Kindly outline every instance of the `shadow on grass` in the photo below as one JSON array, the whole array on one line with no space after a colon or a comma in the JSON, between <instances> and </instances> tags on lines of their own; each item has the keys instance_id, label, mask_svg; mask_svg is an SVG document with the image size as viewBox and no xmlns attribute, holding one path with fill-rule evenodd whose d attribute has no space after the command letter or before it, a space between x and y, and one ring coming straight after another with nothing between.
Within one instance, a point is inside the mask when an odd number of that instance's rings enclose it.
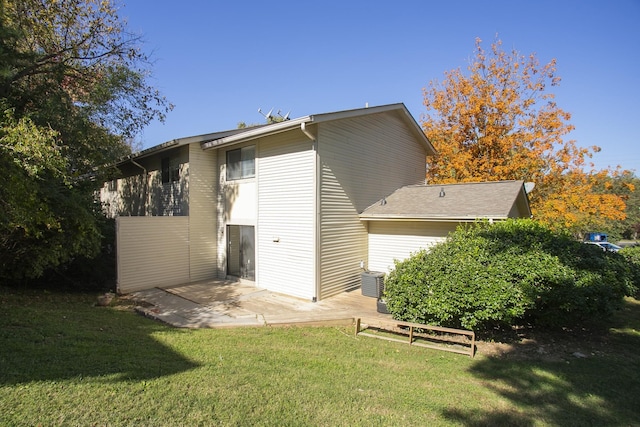
<instances>
[{"instance_id":1,"label":"shadow on grass","mask_svg":"<svg viewBox=\"0 0 640 427\"><path fill-rule=\"evenodd\" d=\"M96 295L60 293L0 288L0 384L7 385L37 381L55 381L81 377L103 377L105 381L133 381L151 379L192 369L198 366L153 337L154 333L179 334L187 331L171 329L127 311L95 306Z\"/></svg>"},{"instance_id":2,"label":"shadow on grass","mask_svg":"<svg viewBox=\"0 0 640 427\"><path fill-rule=\"evenodd\" d=\"M547 361L533 358L524 359L507 354L498 357L484 358L471 367L471 372L481 381L485 387L508 401L510 405L517 407L519 411L506 413L498 409L482 411L448 410L443 413L444 417L466 426L504 425L517 426L529 426L539 423L551 425L584 425L599 426L622 425L638 425L640 418L640 357L637 352L640 347L640 302L628 298L624 309L616 315L604 340L595 340L595 347L583 342L582 349L586 349L587 354L577 356L569 349L560 361Z\"/></svg>"}]
</instances>

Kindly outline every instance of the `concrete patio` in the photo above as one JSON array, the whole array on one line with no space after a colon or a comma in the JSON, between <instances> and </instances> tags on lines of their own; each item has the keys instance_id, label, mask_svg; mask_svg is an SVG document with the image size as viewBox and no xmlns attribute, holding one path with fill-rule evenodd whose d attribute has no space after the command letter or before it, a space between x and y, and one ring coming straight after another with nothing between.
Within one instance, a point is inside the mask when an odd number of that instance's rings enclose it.
<instances>
[{"instance_id":1,"label":"concrete patio","mask_svg":"<svg viewBox=\"0 0 640 427\"><path fill-rule=\"evenodd\" d=\"M362 295L360 289L342 293L315 303L289 296L275 293L238 282L215 280L166 288L155 288L132 293L131 297L140 303L136 311L146 316L177 327L186 328L209 328L243 326L316 325L351 324L356 317L391 319L391 315L378 313L376 299Z\"/></svg>"}]
</instances>

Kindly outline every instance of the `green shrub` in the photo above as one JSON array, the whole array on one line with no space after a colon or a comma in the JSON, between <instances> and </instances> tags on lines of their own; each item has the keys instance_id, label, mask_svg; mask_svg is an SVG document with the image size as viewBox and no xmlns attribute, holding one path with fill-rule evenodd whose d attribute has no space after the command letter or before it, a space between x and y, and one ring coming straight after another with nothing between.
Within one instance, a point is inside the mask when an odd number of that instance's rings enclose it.
<instances>
[{"instance_id":1,"label":"green shrub","mask_svg":"<svg viewBox=\"0 0 640 427\"><path fill-rule=\"evenodd\" d=\"M636 299L640 299L640 246L634 246L632 247L627 247L620 250L619 253L629 264L630 269L633 282L633 286L635 289L634 295Z\"/></svg>"},{"instance_id":2,"label":"green shrub","mask_svg":"<svg viewBox=\"0 0 640 427\"><path fill-rule=\"evenodd\" d=\"M12 286L51 289L74 291L114 291L116 287L116 263L115 240L115 220L100 216L95 220L101 235L101 242L100 251L97 255L89 256L77 256L69 261L45 270L41 277L19 280L5 280L3 285Z\"/></svg>"},{"instance_id":3,"label":"green shrub","mask_svg":"<svg viewBox=\"0 0 640 427\"><path fill-rule=\"evenodd\" d=\"M592 245L586 245L574 240L567 234L560 234L532 220L509 220L493 224L485 222L459 228L448 236L446 241L431 248L429 252L422 250L405 261L397 262L385 281L385 296L388 308L395 318L406 321L472 329L484 329L499 325L511 325L524 321L554 325L563 325L587 318L606 317L621 305L625 295L634 292L633 281L626 260L617 254L605 252Z\"/></svg>"}]
</instances>

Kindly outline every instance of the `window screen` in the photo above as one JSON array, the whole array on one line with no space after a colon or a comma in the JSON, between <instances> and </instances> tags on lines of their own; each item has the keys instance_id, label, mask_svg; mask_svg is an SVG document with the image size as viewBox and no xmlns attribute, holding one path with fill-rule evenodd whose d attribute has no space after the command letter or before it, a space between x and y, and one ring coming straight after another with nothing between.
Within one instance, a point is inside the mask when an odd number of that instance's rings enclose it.
<instances>
[{"instance_id":1,"label":"window screen","mask_svg":"<svg viewBox=\"0 0 640 427\"><path fill-rule=\"evenodd\" d=\"M226 170L227 180L234 180L255 177L255 146L249 146L238 149L226 151Z\"/></svg>"}]
</instances>

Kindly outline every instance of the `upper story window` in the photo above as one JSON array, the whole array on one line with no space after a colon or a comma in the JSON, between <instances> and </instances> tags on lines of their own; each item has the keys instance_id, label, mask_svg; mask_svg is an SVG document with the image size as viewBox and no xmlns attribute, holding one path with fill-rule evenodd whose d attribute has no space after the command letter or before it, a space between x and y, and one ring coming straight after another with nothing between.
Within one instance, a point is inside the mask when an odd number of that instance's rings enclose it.
<instances>
[{"instance_id":1,"label":"upper story window","mask_svg":"<svg viewBox=\"0 0 640 427\"><path fill-rule=\"evenodd\" d=\"M226 151L226 180L234 180L255 177L255 146L248 146L237 149Z\"/></svg>"},{"instance_id":2,"label":"upper story window","mask_svg":"<svg viewBox=\"0 0 640 427\"><path fill-rule=\"evenodd\" d=\"M119 191L118 190L118 180L116 179L114 179L108 182L108 191L113 192Z\"/></svg>"},{"instance_id":3,"label":"upper story window","mask_svg":"<svg viewBox=\"0 0 640 427\"><path fill-rule=\"evenodd\" d=\"M180 166L178 162L168 157L166 157L161 159L161 167L162 183L164 184L179 181L180 177Z\"/></svg>"}]
</instances>

